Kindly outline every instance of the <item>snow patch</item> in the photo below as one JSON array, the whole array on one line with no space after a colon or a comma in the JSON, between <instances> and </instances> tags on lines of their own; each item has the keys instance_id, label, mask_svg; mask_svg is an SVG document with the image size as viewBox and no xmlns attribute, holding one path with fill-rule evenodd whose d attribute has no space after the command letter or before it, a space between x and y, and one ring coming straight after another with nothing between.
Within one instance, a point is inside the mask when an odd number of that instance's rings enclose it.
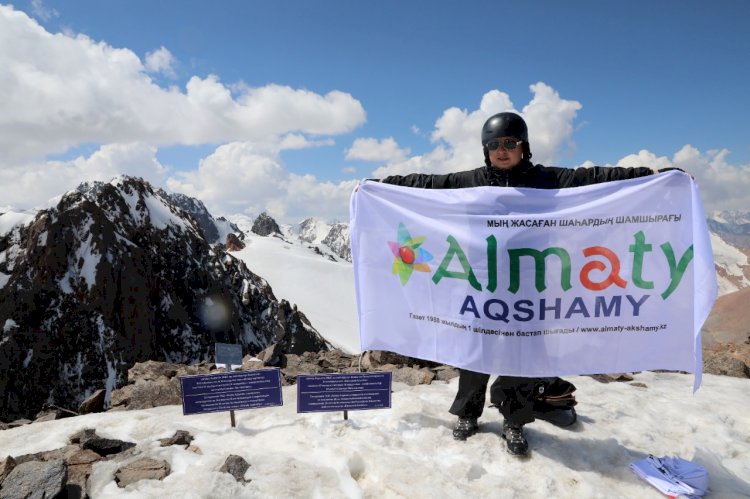
<instances>
[{"instance_id":1,"label":"snow patch","mask_svg":"<svg viewBox=\"0 0 750 499\"><path fill-rule=\"evenodd\" d=\"M748 265L748 257L738 249L711 232L710 237L715 262L726 269L727 273L733 276L744 277L741 267Z\"/></svg>"},{"instance_id":2,"label":"snow patch","mask_svg":"<svg viewBox=\"0 0 750 499\"><path fill-rule=\"evenodd\" d=\"M36 214L34 213L20 212L8 211L0 215L0 237L7 235L10 232L16 227L26 225L32 221Z\"/></svg>"},{"instance_id":3,"label":"snow patch","mask_svg":"<svg viewBox=\"0 0 750 499\"><path fill-rule=\"evenodd\" d=\"M215 226L219 235L218 241L221 243L226 243L227 237L230 233L235 234L239 236L236 231L232 228L231 223L227 220L215 220L214 223Z\"/></svg>"},{"instance_id":4,"label":"snow patch","mask_svg":"<svg viewBox=\"0 0 750 499\"><path fill-rule=\"evenodd\" d=\"M68 270L59 283L61 289L64 293L69 294L73 292L71 285L71 279L74 283L81 279L85 281L89 290L96 284L96 270L98 265L101 260L101 254L94 253L92 245L93 239L93 235L90 230L93 221L90 217L78 233L80 239L85 233L86 239L81 241L80 245L76 250L73 261L69 261Z\"/></svg>"},{"instance_id":5,"label":"snow patch","mask_svg":"<svg viewBox=\"0 0 750 499\"><path fill-rule=\"evenodd\" d=\"M165 229L171 225L179 228L183 231L187 231L188 227L182 218L174 214L169 207L159 198L149 195L144 196L144 201L149 212L152 225L158 229Z\"/></svg>"},{"instance_id":6,"label":"snow patch","mask_svg":"<svg viewBox=\"0 0 750 499\"><path fill-rule=\"evenodd\" d=\"M252 325L248 322L244 324L243 339L246 345L250 345L257 344L258 340L257 336L254 331Z\"/></svg>"},{"instance_id":7,"label":"snow patch","mask_svg":"<svg viewBox=\"0 0 750 499\"><path fill-rule=\"evenodd\" d=\"M10 275L0 272L0 289L4 288L5 286L8 282L10 278Z\"/></svg>"},{"instance_id":8,"label":"snow patch","mask_svg":"<svg viewBox=\"0 0 750 499\"><path fill-rule=\"evenodd\" d=\"M138 205L139 197L137 192L128 193L122 190L122 185L116 184L114 179L112 183L117 186L120 193L122 197L128 206L129 212L131 217L135 223L139 225L143 224L144 218L143 214L140 211L137 206Z\"/></svg>"},{"instance_id":9,"label":"snow patch","mask_svg":"<svg viewBox=\"0 0 750 499\"><path fill-rule=\"evenodd\" d=\"M29 349L28 348L26 357L23 362L23 368L27 368L31 361L33 356L33 349Z\"/></svg>"},{"instance_id":10,"label":"snow patch","mask_svg":"<svg viewBox=\"0 0 750 499\"><path fill-rule=\"evenodd\" d=\"M291 303L295 303L325 340L350 353L357 353L361 352L358 335L359 331L352 264L345 261L333 262L314 253L301 241L289 243L275 238L267 238L248 233L245 240L246 248L232 254L246 263L248 268L271 286L277 299L285 299ZM250 284L243 283L242 293L249 301ZM279 265L281 250L284 252L283 265ZM271 311L265 310L261 316L265 319ZM325 283L325 292L321 292L321 283Z\"/></svg>"},{"instance_id":11,"label":"snow patch","mask_svg":"<svg viewBox=\"0 0 750 499\"><path fill-rule=\"evenodd\" d=\"M161 310L166 311L167 311L172 307L174 303L170 295L166 294L165 294L162 299L161 306Z\"/></svg>"},{"instance_id":12,"label":"snow patch","mask_svg":"<svg viewBox=\"0 0 750 499\"><path fill-rule=\"evenodd\" d=\"M67 363L63 364L62 369L62 378L69 380L74 379L76 384L80 387L83 383L83 375L84 363L81 351L79 351L76 356L76 359L74 363Z\"/></svg>"},{"instance_id":13,"label":"snow patch","mask_svg":"<svg viewBox=\"0 0 750 499\"><path fill-rule=\"evenodd\" d=\"M19 325L12 319L7 319L3 327L3 332L6 333L10 332L13 328L17 327Z\"/></svg>"},{"instance_id":14,"label":"snow patch","mask_svg":"<svg viewBox=\"0 0 750 499\"><path fill-rule=\"evenodd\" d=\"M80 277L86 281L89 291L95 285L96 279L96 269L101 259L101 255L92 253L91 243L93 235L89 234L89 236L84 244L81 245L76 253L79 260L84 259L80 269Z\"/></svg>"},{"instance_id":15,"label":"snow patch","mask_svg":"<svg viewBox=\"0 0 750 499\"><path fill-rule=\"evenodd\" d=\"M111 393L116 387L117 372L113 361L106 359L107 377L105 381L105 402L104 400L105 407L109 406L111 399Z\"/></svg>"}]
</instances>

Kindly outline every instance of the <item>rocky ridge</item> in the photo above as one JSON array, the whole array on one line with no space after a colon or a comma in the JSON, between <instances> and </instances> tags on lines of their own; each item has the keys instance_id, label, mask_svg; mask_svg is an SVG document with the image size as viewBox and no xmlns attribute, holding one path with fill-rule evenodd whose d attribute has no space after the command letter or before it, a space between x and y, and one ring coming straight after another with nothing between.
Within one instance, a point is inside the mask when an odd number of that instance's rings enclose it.
<instances>
[{"instance_id":1,"label":"rocky ridge","mask_svg":"<svg viewBox=\"0 0 750 499\"><path fill-rule=\"evenodd\" d=\"M295 306L277 300L267 283L221 247L211 248L196 220L139 178L123 177L64 195L56 206L37 213L32 222L0 235L0 276L6 276L0 288L0 386L0 419L9 420L34 415L46 402L72 409L98 389L105 389L107 403L115 387L124 384L127 368L136 362L150 360L191 363L209 359L214 342L240 343L245 353L257 353L272 344L281 344L288 353L324 350L330 347Z\"/></svg>"},{"instance_id":2,"label":"rocky ridge","mask_svg":"<svg viewBox=\"0 0 750 499\"><path fill-rule=\"evenodd\" d=\"M318 254L333 260L343 260L348 262L352 262L351 248L349 237L350 232L348 224L340 223L328 223L314 217L305 218L302 222L287 227L284 232L288 239L301 241Z\"/></svg>"}]
</instances>

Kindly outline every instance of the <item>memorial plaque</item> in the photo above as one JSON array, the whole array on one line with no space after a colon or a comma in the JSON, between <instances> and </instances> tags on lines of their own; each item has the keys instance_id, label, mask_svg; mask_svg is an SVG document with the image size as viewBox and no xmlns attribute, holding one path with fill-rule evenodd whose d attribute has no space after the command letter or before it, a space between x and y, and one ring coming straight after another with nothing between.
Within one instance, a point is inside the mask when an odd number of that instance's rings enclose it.
<instances>
[{"instance_id":1,"label":"memorial plaque","mask_svg":"<svg viewBox=\"0 0 750 499\"><path fill-rule=\"evenodd\" d=\"M228 366L235 365L242 365L242 347L238 344L215 343L215 364L224 364Z\"/></svg>"},{"instance_id":2,"label":"memorial plaque","mask_svg":"<svg viewBox=\"0 0 750 499\"><path fill-rule=\"evenodd\" d=\"M297 378L297 412L326 412L391 408L391 394L392 372L367 372L365 373L341 373L306 375L300 374Z\"/></svg>"},{"instance_id":3,"label":"memorial plaque","mask_svg":"<svg viewBox=\"0 0 750 499\"><path fill-rule=\"evenodd\" d=\"M182 395L183 415L257 408L283 405L282 399L280 369L275 368L180 377Z\"/></svg>"}]
</instances>

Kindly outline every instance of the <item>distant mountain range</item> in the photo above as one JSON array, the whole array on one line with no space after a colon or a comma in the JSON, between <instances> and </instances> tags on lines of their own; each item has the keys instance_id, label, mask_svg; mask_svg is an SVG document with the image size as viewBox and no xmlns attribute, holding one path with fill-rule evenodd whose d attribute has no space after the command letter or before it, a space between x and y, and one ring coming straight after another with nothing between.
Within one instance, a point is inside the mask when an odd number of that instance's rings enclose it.
<instances>
[{"instance_id":1,"label":"distant mountain range","mask_svg":"<svg viewBox=\"0 0 750 499\"><path fill-rule=\"evenodd\" d=\"M707 221L711 237L719 284L719 291L721 295L750 287L750 212L726 211L714 213Z\"/></svg>"},{"instance_id":2,"label":"distant mountain range","mask_svg":"<svg viewBox=\"0 0 750 499\"><path fill-rule=\"evenodd\" d=\"M225 243L228 233L235 233L242 239L246 233L252 232L265 236L273 236L292 241L300 242L317 254L330 259L351 262L351 248L349 240L349 225L344 223L329 223L321 219L313 217L307 218L296 224L288 225L279 224L265 212L254 218L243 214L226 215L215 218L200 200L180 194L169 194L159 189L159 194L190 214L203 231L208 244ZM722 211L713 213L707 221L710 232L716 266L720 295L727 294L750 286L750 212L742 211ZM82 183L78 190L95 190L100 183ZM276 229L264 228L263 223Z\"/></svg>"}]
</instances>

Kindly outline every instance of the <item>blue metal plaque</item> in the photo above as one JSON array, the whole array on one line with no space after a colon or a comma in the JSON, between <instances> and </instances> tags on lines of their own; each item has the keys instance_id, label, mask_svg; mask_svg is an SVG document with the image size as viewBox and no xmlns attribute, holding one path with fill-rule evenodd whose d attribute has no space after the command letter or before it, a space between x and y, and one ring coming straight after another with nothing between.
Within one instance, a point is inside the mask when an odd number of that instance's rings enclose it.
<instances>
[{"instance_id":1,"label":"blue metal plaque","mask_svg":"<svg viewBox=\"0 0 750 499\"><path fill-rule=\"evenodd\" d=\"M281 387L280 369L275 368L180 377L183 411L184 415L248 409L283 405Z\"/></svg>"},{"instance_id":2,"label":"blue metal plaque","mask_svg":"<svg viewBox=\"0 0 750 499\"><path fill-rule=\"evenodd\" d=\"M234 365L242 365L242 347L238 344L215 343L215 364L226 364L227 366Z\"/></svg>"},{"instance_id":3,"label":"blue metal plaque","mask_svg":"<svg viewBox=\"0 0 750 499\"><path fill-rule=\"evenodd\" d=\"M365 372L363 373L341 373L306 375L301 374L297 376L297 412L325 412L391 408L391 394L392 372Z\"/></svg>"}]
</instances>

